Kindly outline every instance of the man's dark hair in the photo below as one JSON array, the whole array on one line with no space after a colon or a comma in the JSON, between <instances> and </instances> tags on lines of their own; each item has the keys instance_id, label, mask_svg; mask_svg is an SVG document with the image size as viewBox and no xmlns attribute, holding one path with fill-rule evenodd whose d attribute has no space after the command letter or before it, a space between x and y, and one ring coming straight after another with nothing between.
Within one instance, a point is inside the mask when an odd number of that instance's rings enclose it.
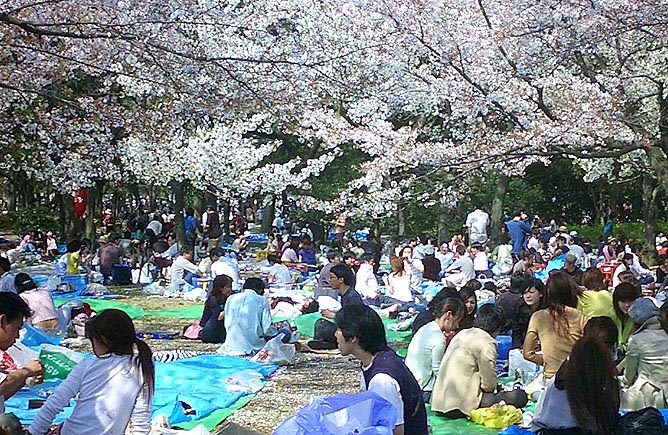
<instances>
[{"instance_id":1,"label":"man's dark hair","mask_svg":"<svg viewBox=\"0 0 668 435\"><path fill-rule=\"evenodd\" d=\"M25 319L30 317L32 313L28 305L19 295L9 292L0 292L0 315L4 314L9 322L19 319Z\"/></svg>"},{"instance_id":2,"label":"man's dark hair","mask_svg":"<svg viewBox=\"0 0 668 435\"><path fill-rule=\"evenodd\" d=\"M343 254L343 259L344 261L351 258L355 259L356 257L357 256L353 253L354 252L348 251Z\"/></svg>"},{"instance_id":3,"label":"man's dark hair","mask_svg":"<svg viewBox=\"0 0 668 435\"><path fill-rule=\"evenodd\" d=\"M78 252L81 248L82 242L77 239L74 239L67 244L66 247L67 252L70 253Z\"/></svg>"},{"instance_id":4,"label":"man's dark hair","mask_svg":"<svg viewBox=\"0 0 668 435\"><path fill-rule=\"evenodd\" d=\"M466 314L466 309L464 303L458 298L448 298L441 301L432 309L432 314L435 318L439 318L449 311L453 316L457 318L463 318Z\"/></svg>"},{"instance_id":5,"label":"man's dark hair","mask_svg":"<svg viewBox=\"0 0 668 435\"><path fill-rule=\"evenodd\" d=\"M434 309L438 303L447 299L452 298L459 299L458 292L456 288L450 287L446 287L439 291L428 304L428 309L433 315Z\"/></svg>"},{"instance_id":6,"label":"man's dark hair","mask_svg":"<svg viewBox=\"0 0 668 435\"><path fill-rule=\"evenodd\" d=\"M185 245L180 248L179 253L182 254L192 253L193 248L191 246Z\"/></svg>"},{"instance_id":7,"label":"man's dark hair","mask_svg":"<svg viewBox=\"0 0 668 435\"><path fill-rule=\"evenodd\" d=\"M466 252L466 247L463 245L458 245L456 248L456 252L460 255L464 255Z\"/></svg>"},{"instance_id":8,"label":"man's dark hair","mask_svg":"<svg viewBox=\"0 0 668 435\"><path fill-rule=\"evenodd\" d=\"M11 267L11 263L10 262L7 258L3 257L0 257L0 269L2 269L3 273L10 271Z\"/></svg>"},{"instance_id":9,"label":"man's dark hair","mask_svg":"<svg viewBox=\"0 0 668 435\"><path fill-rule=\"evenodd\" d=\"M191 207L187 207L185 211L186 216L193 217L194 217L194 213L195 213L193 208Z\"/></svg>"},{"instance_id":10,"label":"man's dark hair","mask_svg":"<svg viewBox=\"0 0 668 435\"><path fill-rule=\"evenodd\" d=\"M264 295L265 287L265 283L261 278L255 277L247 278L243 286L243 289L251 289L255 291L260 296Z\"/></svg>"},{"instance_id":11,"label":"man's dark hair","mask_svg":"<svg viewBox=\"0 0 668 435\"><path fill-rule=\"evenodd\" d=\"M335 274L338 278L342 279L345 285L352 286L354 282L354 275L350 268L344 264L338 264L330 269L330 273Z\"/></svg>"},{"instance_id":12,"label":"man's dark hair","mask_svg":"<svg viewBox=\"0 0 668 435\"><path fill-rule=\"evenodd\" d=\"M374 355L379 352L387 348L387 344L384 327L381 319L375 311L367 306L360 304L352 304L344 307L337 313L335 318L337 327L341 332L346 342L356 337L361 348L366 351Z\"/></svg>"},{"instance_id":13,"label":"man's dark hair","mask_svg":"<svg viewBox=\"0 0 668 435\"><path fill-rule=\"evenodd\" d=\"M610 317L605 316L591 317L584 327L583 334L584 337L593 337L602 341L608 349L613 348L617 344L618 334L618 329L614 322Z\"/></svg>"},{"instance_id":14,"label":"man's dark hair","mask_svg":"<svg viewBox=\"0 0 668 435\"><path fill-rule=\"evenodd\" d=\"M277 263L279 262L278 257L276 254L269 254L267 257L267 261L270 263Z\"/></svg>"},{"instance_id":15,"label":"man's dark hair","mask_svg":"<svg viewBox=\"0 0 668 435\"><path fill-rule=\"evenodd\" d=\"M491 304L484 304L478 311L477 316L474 320L473 325L474 327L482 329L491 335L500 331L506 323L506 317L502 308Z\"/></svg>"},{"instance_id":16,"label":"man's dark hair","mask_svg":"<svg viewBox=\"0 0 668 435\"><path fill-rule=\"evenodd\" d=\"M225 254L225 253L222 248L218 247L214 248L213 247L210 251L210 256L215 256L219 258L223 257Z\"/></svg>"},{"instance_id":17,"label":"man's dark hair","mask_svg":"<svg viewBox=\"0 0 668 435\"><path fill-rule=\"evenodd\" d=\"M330 262L336 258L339 257L340 259L340 253L337 251L329 251L327 254L327 258Z\"/></svg>"},{"instance_id":18,"label":"man's dark hair","mask_svg":"<svg viewBox=\"0 0 668 435\"><path fill-rule=\"evenodd\" d=\"M515 294L523 294L525 290L529 288L533 281L532 277L524 273L516 273L511 276L510 287L509 292Z\"/></svg>"},{"instance_id":19,"label":"man's dark hair","mask_svg":"<svg viewBox=\"0 0 668 435\"><path fill-rule=\"evenodd\" d=\"M370 261L374 259L374 258L373 254L369 253L365 253L361 255L360 260L361 261L365 263Z\"/></svg>"}]
</instances>

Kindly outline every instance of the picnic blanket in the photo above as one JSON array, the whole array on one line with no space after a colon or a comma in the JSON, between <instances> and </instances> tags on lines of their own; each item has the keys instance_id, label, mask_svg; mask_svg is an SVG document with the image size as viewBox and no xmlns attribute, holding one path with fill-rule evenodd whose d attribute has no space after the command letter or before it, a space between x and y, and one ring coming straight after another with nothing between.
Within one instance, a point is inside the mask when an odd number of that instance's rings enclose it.
<instances>
[{"instance_id":1,"label":"picnic blanket","mask_svg":"<svg viewBox=\"0 0 668 435\"><path fill-rule=\"evenodd\" d=\"M316 321L323 316L319 313L312 313L310 314L301 315L295 318L295 325L299 333L304 336L313 337L314 327ZM383 323L385 326L386 337L388 341L402 341L409 342L412 337L412 329L407 331L392 331L387 326L397 322L396 321L388 318L382 318Z\"/></svg>"},{"instance_id":2,"label":"picnic blanket","mask_svg":"<svg viewBox=\"0 0 668 435\"><path fill-rule=\"evenodd\" d=\"M475 434L479 435L514 434L520 435L525 434L531 435L530 431L522 429L516 426L512 426L507 429L500 431L497 429L491 429L473 422L467 419L451 419L438 414L432 411L429 404L427 404L427 416L432 429L431 435L464 435Z\"/></svg>"},{"instance_id":3,"label":"picnic blanket","mask_svg":"<svg viewBox=\"0 0 668 435\"><path fill-rule=\"evenodd\" d=\"M160 414L167 415L171 425L189 429L203 423L209 431L234 411L247 403L253 396L255 391L262 387L269 375L276 370L278 366L253 362L239 358L216 355L203 355L192 358L184 359L168 363L155 363L156 385L153 401L153 418ZM43 399L60 384L60 380L51 380L32 388L24 388L6 402L6 412L12 412L21 420L22 424L31 424L39 409L28 410L28 401L32 399ZM55 424L64 421L72 412L75 401L71 401L70 405L56 417ZM195 410L193 415L185 415L181 402L186 403Z\"/></svg>"},{"instance_id":4,"label":"picnic blanket","mask_svg":"<svg viewBox=\"0 0 668 435\"><path fill-rule=\"evenodd\" d=\"M145 316L165 317L172 318L197 319L201 318L203 311L203 304L199 304L197 305L193 305L170 309L163 310L149 311L145 312Z\"/></svg>"}]
</instances>

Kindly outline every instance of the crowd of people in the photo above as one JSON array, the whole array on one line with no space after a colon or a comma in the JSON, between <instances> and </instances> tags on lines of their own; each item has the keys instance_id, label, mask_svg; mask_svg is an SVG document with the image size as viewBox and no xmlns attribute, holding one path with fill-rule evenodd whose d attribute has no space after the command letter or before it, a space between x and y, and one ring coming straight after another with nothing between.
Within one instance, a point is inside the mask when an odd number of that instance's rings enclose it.
<instances>
[{"instance_id":1,"label":"crowd of people","mask_svg":"<svg viewBox=\"0 0 668 435\"><path fill-rule=\"evenodd\" d=\"M529 399L521 385L508 392L497 384L498 335L506 335L526 360L542 368L545 383L532 426L535 433L565 430L607 434L619 423L618 410L668 406L668 308L665 288L668 283L668 242L663 234L656 238L660 267L651 270L643 261L641 245L621 235L604 234L596 247L563 225L530 223L524 210L517 209L500 230L501 238L495 245L488 239L489 215L479 206L467 216L465 231L439 243L432 237L415 237L400 243L380 243L371 235L364 241L347 240L343 213L333 220L332 245L315 240L308 224L291 235L279 215L263 249L266 258L254 277L240 272L240 261L250 254L249 233L242 223L235 223L237 234L227 245L217 207L210 206L198 221L190 208L185 214L187 244L179 246L167 220L158 214L138 216L130 237L141 236L149 250L134 250L113 233L95 249L78 239L67 244L65 255L54 255L58 273L79 273L82 267L96 267L106 279L121 259L144 255L138 267L149 261L173 283L209 282L201 319L183 331L187 337L221 345L219 353L249 358L276 336L286 343L296 340L290 325L272 325L272 315L290 318L319 311L322 316L315 324L310 349L336 349L361 361L362 369L361 388L374 391L396 406L398 416L395 434L428 434L426 403L436 412L451 418L469 418L472 411L502 402L522 409ZM89 361L49 399L29 433L43 433L55 414L72 395L116 391L115 379L88 386L88 371L96 369L126 373L134 381L122 403L112 404L125 423L132 417L138 428L145 423L146 402L152 393L152 368L146 343L129 338L134 331L109 331L104 315L95 316L86 326L98 359ZM16 340L15 327L25 321L47 331L57 323L52 297L24 274L12 275L10 259L0 256L0 292L19 294L0 315L3 351ZM408 322L413 334L404 361L388 347L382 317ZM42 376L37 361L16 378L0 376L0 393L8 399L25 378ZM300 292L275 293L276 289L290 289L296 278L313 274L314 292L309 297ZM62 427L63 433L77 433L76 427L90 412L91 403L80 401L80 410ZM102 434L122 423L100 421ZM126 319L116 312L112 320L124 324ZM30 249L31 239L26 235L22 249ZM582 385L586 379L596 379L596 386Z\"/></svg>"}]
</instances>

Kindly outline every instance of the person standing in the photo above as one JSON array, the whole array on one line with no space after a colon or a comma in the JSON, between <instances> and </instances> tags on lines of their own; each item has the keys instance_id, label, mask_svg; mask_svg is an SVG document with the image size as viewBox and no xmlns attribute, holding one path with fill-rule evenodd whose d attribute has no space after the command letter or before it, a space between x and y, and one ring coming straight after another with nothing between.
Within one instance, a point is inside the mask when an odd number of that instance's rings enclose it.
<instances>
[{"instance_id":1,"label":"person standing","mask_svg":"<svg viewBox=\"0 0 668 435\"><path fill-rule=\"evenodd\" d=\"M490 222L489 215L482 209L482 205L478 203L475 207L475 210L468 214L465 225L468 229L469 235L469 244L480 243L478 244L483 244L487 242L487 228Z\"/></svg>"},{"instance_id":2,"label":"person standing","mask_svg":"<svg viewBox=\"0 0 668 435\"><path fill-rule=\"evenodd\" d=\"M511 242L513 247L511 253L515 262L519 260L520 253L527 247L528 240L532 232L532 229L530 225L526 220L528 216L523 209L519 209L514 213L514 217L506 223L506 226L511 239Z\"/></svg>"},{"instance_id":3,"label":"person standing","mask_svg":"<svg viewBox=\"0 0 668 435\"><path fill-rule=\"evenodd\" d=\"M206 222L207 223L203 224L205 229L204 234L208 240L208 244L207 249L210 250L217 247L220 247L220 239L222 235L222 230L220 224L220 220L219 215L214 205L208 205L206 213Z\"/></svg>"}]
</instances>

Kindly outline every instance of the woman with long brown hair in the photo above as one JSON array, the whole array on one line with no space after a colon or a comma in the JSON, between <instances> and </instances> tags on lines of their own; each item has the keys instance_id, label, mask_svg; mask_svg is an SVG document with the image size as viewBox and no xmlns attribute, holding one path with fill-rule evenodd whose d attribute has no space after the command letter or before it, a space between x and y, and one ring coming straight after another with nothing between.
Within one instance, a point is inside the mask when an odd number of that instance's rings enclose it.
<instances>
[{"instance_id":1,"label":"woman with long brown hair","mask_svg":"<svg viewBox=\"0 0 668 435\"><path fill-rule=\"evenodd\" d=\"M576 309L578 289L576 282L567 274L561 271L557 271L550 274L547 284L544 299L545 309L539 310L532 315L530 319L523 347L524 358L544 367L544 372L547 379L552 378L563 362L569 355L574 344L582 335L587 318ZM542 354L537 353L537 343L539 339Z\"/></svg>"}]
</instances>

